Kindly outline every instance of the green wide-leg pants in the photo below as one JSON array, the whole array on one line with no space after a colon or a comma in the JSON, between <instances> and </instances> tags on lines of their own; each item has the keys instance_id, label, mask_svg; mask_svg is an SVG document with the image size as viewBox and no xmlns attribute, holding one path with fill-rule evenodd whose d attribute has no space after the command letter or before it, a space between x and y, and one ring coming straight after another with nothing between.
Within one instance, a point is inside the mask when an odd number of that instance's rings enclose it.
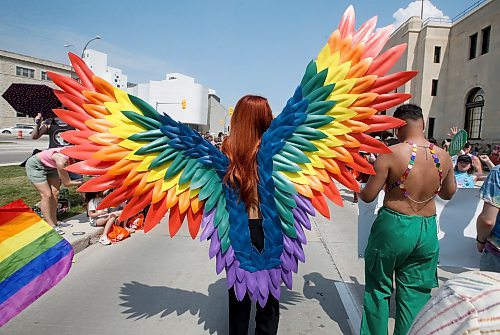
<instances>
[{"instance_id":1,"label":"green wide-leg pants","mask_svg":"<svg viewBox=\"0 0 500 335\"><path fill-rule=\"evenodd\" d=\"M361 334L384 335L388 334L389 302L393 289L393 276L396 281L396 314L394 335L400 335L406 334L419 311L423 307L430 297L431 289L437 286L438 243L436 217L428 217L404 215L382 206L372 227L365 253L365 287L363 313L361 328Z\"/></svg>"}]
</instances>

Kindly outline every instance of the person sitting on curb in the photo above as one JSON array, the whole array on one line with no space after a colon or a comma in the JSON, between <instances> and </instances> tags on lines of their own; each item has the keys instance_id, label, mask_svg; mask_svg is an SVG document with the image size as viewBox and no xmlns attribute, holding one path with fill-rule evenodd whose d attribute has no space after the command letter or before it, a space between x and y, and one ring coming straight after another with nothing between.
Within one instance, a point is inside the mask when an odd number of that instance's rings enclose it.
<instances>
[{"instance_id":1,"label":"person sitting on curb","mask_svg":"<svg viewBox=\"0 0 500 335\"><path fill-rule=\"evenodd\" d=\"M30 157L26 163L26 173L29 180L34 186L41 196L40 207L41 211L46 222L56 230L60 235L65 233L59 228L71 225L61 222L57 223L57 208L58 198L61 182L67 187L78 186L82 184L83 180L71 180L67 171L64 169L68 163L69 158L60 152L63 148L52 148L40 152Z\"/></svg>"},{"instance_id":2,"label":"person sitting on curb","mask_svg":"<svg viewBox=\"0 0 500 335\"><path fill-rule=\"evenodd\" d=\"M103 234L99 240L99 243L106 245L110 245L111 243L107 236L113 224L117 223L117 220L121 213L121 210L115 211L110 210L112 209L104 209L98 210L97 208L100 203L103 199L103 195L102 192L86 192L85 195L85 200L87 207L87 214L89 218L90 224L92 227L104 226Z\"/></svg>"}]
</instances>

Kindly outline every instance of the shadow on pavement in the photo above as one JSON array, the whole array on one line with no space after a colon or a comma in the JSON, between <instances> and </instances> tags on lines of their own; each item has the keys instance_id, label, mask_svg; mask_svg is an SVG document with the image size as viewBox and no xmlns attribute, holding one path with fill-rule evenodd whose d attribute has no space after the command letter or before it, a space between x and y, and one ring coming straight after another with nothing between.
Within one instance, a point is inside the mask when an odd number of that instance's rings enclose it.
<instances>
[{"instance_id":1,"label":"shadow on pavement","mask_svg":"<svg viewBox=\"0 0 500 335\"><path fill-rule=\"evenodd\" d=\"M347 321L348 316L343 307L343 303L334 283L340 282L335 280L325 278L322 274L315 272L303 276L304 280L303 294L308 299L316 299L327 315L338 324L343 334L351 334L351 329Z\"/></svg>"},{"instance_id":2,"label":"shadow on pavement","mask_svg":"<svg viewBox=\"0 0 500 335\"><path fill-rule=\"evenodd\" d=\"M204 330L210 333L224 334L228 334L228 300L226 280L223 278L208 286L208 296L202 293L173 288L162 286L151 286L133 281L129 283L124 283L120 290L120 299L124 301L120 305L126 308L123 314L129 314L127 319L134 319L138 320L151 317L159 314L162 318L174 313L181 315L189 311L191 315L198 315L199 319L197 324L203 324ZM287 310L289 305L293 305L304 299L299 293L287 290L282 287L282 295L280 303L280 309ZM253 321L255 313L255 308L253 308L249 329L254 329L255 325Z\"/></svg>"}]
</instances>

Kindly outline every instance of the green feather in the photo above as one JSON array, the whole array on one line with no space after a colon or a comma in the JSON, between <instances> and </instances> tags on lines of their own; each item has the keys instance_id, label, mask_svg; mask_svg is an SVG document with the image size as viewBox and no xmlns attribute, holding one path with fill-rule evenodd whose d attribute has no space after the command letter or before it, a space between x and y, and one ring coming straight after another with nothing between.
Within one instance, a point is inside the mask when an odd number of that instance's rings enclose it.
<instances>
[{"instance_id":1,"label":"green feather","mask_svg":"<svg viewBox=\"0 0 500 335\"><path fill-rule=\"evenodd\" d=\"M132 103L147 117L157 120L159 120L159 113L151 106L143 100L135 96L129 94L128 96Z\"/></svg>"},{"instance_id":2,"label":"green feather","mask_svg":"<svg viewBox=\"0 0 500 335\"><path fill-rule=\"evenodd\" d=\"M328 73L328 69L324 69L315 75L306 85L302 87L302 92L304 96L306 96L310 93L316 89L323 86L324 83Z\"/></svg>"},{"instance_id":3,"label":"green feather","mask_svg":"<svg viewBox=\"0 0 500 335\"><path fill-rule=\"evenodd\" d=\"M326 85L319 88L313 91L306 96L304 98L308 100L310 104L311 103L318 101L322 101L331 94L332 91L335 85L333 84L329 84L331 85Z\"/></svg>"},{"instance_id":4,"label":"green feather","mask_svg":"<svg viewBox=\"0 0 500 335\"><path fill-rule=\"evenodd\" d=\"M297 205L295 201L290 193L286 193L281 190L282 189L276 188L275 189L274 193L275 197L276 198L277 198L285 204L290 207L293 208L297 207ZM297 192L296 190L294 194L298 193Z\"/></svg>"},{"instance_id":5,"label":"green feather","mask_svg":"<svg viewBox=\"0 0 500 335\"><path fill-rule=\"evenodd\" d=\"M303 87L310 81L313 76L317 74L317 68L316 64L314 60L313 60L307 65L305 73L301 81L300 86Z\"/></svg>"},{"instance_id":6,"label":"green feather","mask_svg":"<svg viewBox=\"0 0 500 335\"><path fill-rule=\"evenodd\" d=\"M307 110L307 114L312 115L324 115L336 105L336 101L318 101L308 105Z\"/></svg>"},{"instance_id":7,"label":"green feather","mask_svg":"<svg viewBox=\"0 0 500 335\"><path fill-rule=\"evenodd\" d=\"M304 121L303 125L314 128L318 128L325 125L330 123L336 119L332 117L327 115L308 115L306 120Z\"/></svg>"},{"instance_id":8,"label":"green feather","mask_svg":"<svg viewBox=\"0 0 500 335\"><path fill-rule=\"evenodd\" d=\"M175 159L174 159L169 167L166 172L165 177L165 181L169 178L173 177L178 173L186 166L188 161L186 157L181 153L179 153Z\"/></svg>"},{"instance_id":9,"label":"green feather","mask_svg":"<svg viewBox=\"0 0 500 335\"><path fill-rule=\"evenodd\" d=\"M273 171L272 176L273 174L273 179L275 186L279 188L285 192L287 192L291 194L296 194L296 190L292 183L287 179L279 172L275 171Z\"/></svg>"},{"instance_id":10,"label":"green feather","mask_svg":"<svg viewBox=\"0 0 500 335\"><path fill-rule=\"evenodd\" d=\"M201 188L198 195L199 200L204 200L211 196L218 187L220 184L220 180L218 176L213 174L212 178L207 181Z\"/></svg>"},{"instance_id":11,"label":"green feather","mask_svg":"<svg viewBox=\"0 0 500 335\"><path fill-rule=\"evenodd\" d=\"M214 216L214 225L216 228L224 217L225 212L226 214L225 205L225 199L222 195L218 200L217 205L216 212Z\"/></svg>"},{"instance_id":12,"label":"green feather","mask_svg":"<svg viewBox=\"0 0 500 335\"><path fill-rule=\"evenodd\" d=\"M292 238L296 238L297 236L297 234L295 228L293 224L290 224L282 220L281 219L281 223L282 229L286 235Z\"/></svg>"},{"instance_id":13,"label":"green feather","mask_svg":"<svg viewBox=\"0 0 500 335\"><path fill-rule=\"evenodd\" d=\"M207 212L211 211L213 208L217 203L219 199L222 195L222 185L223 184L220 183L216 184L216 188L210 197L209 196L205 203L204 210Z\"/></svg>"},{"instance_id":14,"label":"green feather","mask_svg":"<svg viewBox=\"0 0 500 335\"><path fill-rule=\"evenodd\" d=\"M311 142L304 138L296 135L294 135L287 139L287 143L288 142L298 149L302 151L304 151L313 152L318 150Z\"/></svg>"},{"instance_id":15,"label":"green feather","mask_svg":"<svg viewBox=\"0 0 500 335\"><path fill-rule=\"evenodd\" d=\"M322 139L328 137L328 135L317 129L312 128L304 125L299 125L295 130L294 134L307 140L311 140Z\"/></svg>"},{"instance_id":16,"label":"green feather","mask_svg":"<svg viewBox=\"0 0 500 335\"><path fill-rule=\"evenodd\" d=\"M129 119L149 130L158 129L162 126L161 122L157 121L156 120L130 111L122 111L123 114Z\"/></svg>"},{"instance_id":17,"label":"green feather","mask_svg":"<svg viewBox=\"0 0 500 335\"><path fill-rule=\"evenodd\" d=\"M169 147L168 145L169 139L165 137L161 137L143 146L134 153L137 155L142 155L154 152L162 152Z\"/></svg>"},{"instance_id":18,"label":"green feather","mask_svg":"<svg viewBox=\"0 0 500 335\"><path fill-rule=\"evenodd\" d=\"M176 157L179 153L176 149L169 147L168 147L153 160L149 167L151 169L153 169L162 165L170 161Z\"/></svg>"},{"instance_id":19,"label":"green feather","mask_svg":"<svg viewBox=\"0 0 500 335\"><path fill-rule=\"evenodd\" d=\"M273 157L273 169L275 170L291 172L296 172L301 171L301 168L296 164L290 160L284 157L279 154L275 154Z\"/></svg>"},{"instance_id":20,"label":"green feather","mask_svg":"<svg viewBox=\"0 0 500 335\"><path fill-rule=\"evenodd\" d=\"M283 220L287 221L289 223L293 224L294 222L293 214L291 211L291 209L284 204L278 199L275 199L275 201L278 213L282 219Z\"/></svg>"},{"instance_id":21,"label":"green feather","mask_svg":"<svg viewBox=\"0 0 500 335\"><path fill-rule=\"evenodd\" d=\"M180 177L179 182L179 184L183 184L188 182L190 181L200 165L202 164L198 163L197 159L189 159L187 164L183 172Z\"/></svg>"},{"instance_id":22,"label":"green feather","mask_svg":"<svg viewBox=\"0 0 500 335\"><path fill-rule=\"evenodd\" d=\"M153 141L161 137L165 137L167 136L163 134L160 129L155 129L153 130L149 130L134 134L128 137L129 140L138 142Z\"/></svg>"},{"instance_id":23,"label":"green feather","mask_svg":"<svg viewBox=\"0 0 500 335\"><path fill-rule=\"evenodd\" d=\"M221 248L222 253L225 253L228 249L230 245L230 242L228 234L229 228L228 230L229 226L228 224L224 226L220 225L219 226L218 232L219 236L223 235L220 238ZM220 233L221 230L224 233Z\"/></svg>"},{"instance_id":24,"label":"green feather","mask_svg":"<svg viewBox=\"0 0 500 335\"><path fill-rule=\"evenodd\" d=\"M283 147L279 153L289 159L297 163L309 163L310 161L309 159L302 151L288 143L285 142L284 146Z\"/></svg>"},{"instance_id":25,"label":"green feather","mask_svg":"<svg viewBox=\"0 0 500 335\"><path fill-rule=\"evenodd\" d=\"M202 165L197 170L194 174L191 181L191 189L197 189L201 187L215 175L216 175L216 171L208 168Z\"/></svg>"}]
</instances>

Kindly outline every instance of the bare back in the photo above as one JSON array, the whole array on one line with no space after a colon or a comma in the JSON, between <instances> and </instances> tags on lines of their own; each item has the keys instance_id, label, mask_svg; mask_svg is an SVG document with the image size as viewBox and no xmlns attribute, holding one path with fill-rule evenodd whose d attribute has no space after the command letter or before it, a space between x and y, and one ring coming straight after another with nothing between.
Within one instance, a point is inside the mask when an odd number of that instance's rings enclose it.
<instances>
[{"instance_id":1,"label":"bare back","mask_svg":"<svg viewBox=\"0 0 500 335\"><path fill-rule=\"evenodd\" d=\"M423 142L418 144L414 163L404 183L404 187L408 193L406 198L401 187L396 187L386 193L384 200L384 206L406 215L432 216L436 214L436 208L434 198L435 195L451 172L453 176L451 157L443 150L437 147L433 148L439 159L439 163L442 169L442 179L439 175L438 169L430 151L428 143ZM393 154L383 155L387 161L388 169L386 184L390 185L396 182L405 172L408 166L412 152L412 146L407 143L401 143L390 147Z\"/></svg>"}]
</instances>

